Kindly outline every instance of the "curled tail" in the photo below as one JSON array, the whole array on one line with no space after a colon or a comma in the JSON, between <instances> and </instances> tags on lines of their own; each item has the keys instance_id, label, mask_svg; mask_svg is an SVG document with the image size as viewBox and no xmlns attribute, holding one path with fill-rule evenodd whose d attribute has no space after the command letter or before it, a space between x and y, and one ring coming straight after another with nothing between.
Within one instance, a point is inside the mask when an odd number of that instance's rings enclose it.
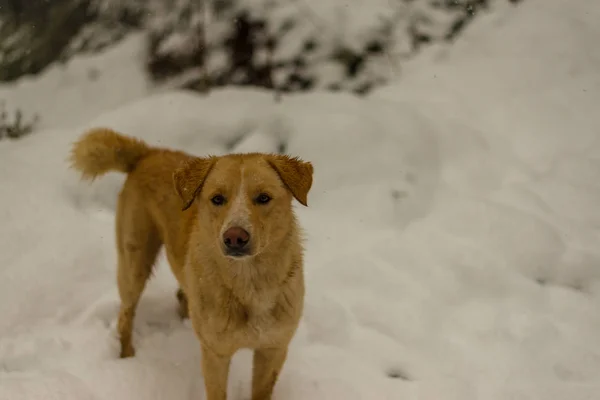
<instances>
[{"instance_id":1,"label":"curled tail","mask_svg":"<svg viewBox=\"0 0 600 400\"><path fill-rule=\"evenodd\" d=\"M153 149L141 140L131 137L125 136L107 128L95 128L84 133L80 139L74 143L71 152L70 159L71 167L81 172L83 178L92 180L111 171L119 171L125 173L129 173L135 168L139 161L146 157Z\"/></svg>"}]
</instances>

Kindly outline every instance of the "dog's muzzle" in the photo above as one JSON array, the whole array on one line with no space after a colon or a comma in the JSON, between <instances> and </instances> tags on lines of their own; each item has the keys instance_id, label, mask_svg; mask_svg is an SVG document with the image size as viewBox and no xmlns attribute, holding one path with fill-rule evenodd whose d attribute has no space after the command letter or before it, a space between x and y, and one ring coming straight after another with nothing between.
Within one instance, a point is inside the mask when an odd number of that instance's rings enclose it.
<instances>
[{"instance_id":1,"label":"dog's muzzle","mask_svg":"<svg viewBox=\"0 0 600 400\"><path fill-rule=\"evenodd\" d=\"M250 255L250 234L244 229L240 227L231 227L224 232L222 237L222 241L224 246L224 251L225 255L233 257L241 257Z\"/></svg>"}]
</instances>

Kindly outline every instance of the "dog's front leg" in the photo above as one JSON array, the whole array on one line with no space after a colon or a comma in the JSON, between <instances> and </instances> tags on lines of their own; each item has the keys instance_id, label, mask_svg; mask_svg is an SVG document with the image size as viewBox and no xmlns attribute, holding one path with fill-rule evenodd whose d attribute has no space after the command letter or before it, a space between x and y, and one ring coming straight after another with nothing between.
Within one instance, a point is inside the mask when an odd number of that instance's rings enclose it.
<instances>
[{"instance_id":1,"label":"dog's front leg","mask_svg":"<svg viewBox=\"0 0 600 400\"><path fill-rule=\"evenodd\" d=\"M202 346L202 367L205 384L206 396L206 400L226 400L227 396L227 385L229 370L231 359L231 355L222 355L216 353L206 346Z\"/></svg>"},{"instance_id":2,"label":"dog's front leg","mask_svg":"<svg viewBox=\"0 0 600 400\"><path fill-rule=\"evenodd\" d=\"M253 366L252 391L252 400L271 400L273 390L287 356L287 345L286 347L263 349L256 349L254 353Z\"/></svg>"}]
</instances>

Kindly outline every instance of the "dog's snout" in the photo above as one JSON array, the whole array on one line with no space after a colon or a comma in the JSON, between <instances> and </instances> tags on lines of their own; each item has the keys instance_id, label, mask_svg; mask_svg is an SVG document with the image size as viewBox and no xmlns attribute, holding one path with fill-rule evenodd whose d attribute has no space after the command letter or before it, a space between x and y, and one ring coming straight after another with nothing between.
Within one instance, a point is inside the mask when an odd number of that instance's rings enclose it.
<instances>
[{"instance_id":1,"label":"dog's snout","mask_svg":"<svg viewBox=\"0 0 600 400\"><path fill-rule=\"evenodd\" d=\"M227 229L223 235L223 242L229 249L234 250L241 250L245 248L248 243L250 239L250 235L247 231L240 227L233 227L228 229Z\"/></svg>"}]
</instances>

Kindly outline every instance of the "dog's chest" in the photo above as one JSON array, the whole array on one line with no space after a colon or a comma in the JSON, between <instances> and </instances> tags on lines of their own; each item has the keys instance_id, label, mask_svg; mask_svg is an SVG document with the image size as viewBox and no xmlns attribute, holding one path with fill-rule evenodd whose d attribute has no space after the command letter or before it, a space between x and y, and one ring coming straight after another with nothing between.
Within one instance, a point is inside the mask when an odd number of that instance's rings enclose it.
<instances>
[{"instance_id":1,"label":"dog's chest","mask_svg":"<svg viewBox=\"0 0 600 400\"><path fill-rule=\"evenodd\" d=\"M260 344L268 343L274 340L278 335L280 329L280 325L271 310L249 309L245 309L243 312L244 315L240 321L239 327L239 331L250 339Z\"/></svg>"},{"instance_id":2,"label":"dog's chest","mask_svg":"<svg viewBox=\"0 0 600 400\"><path fill-rule=\"evenodd\" d=\"M290 322L282 313L282 307L273 299L262 299L253 304L245 305L238 300L230 297L222 301L219 307L211 310L205 309L211 322L211 328L207 327L212 330L215 338L222 342L226 342L239 347L253 348L274 345L282 341L288 334Z\"/></svg>"},{"instance_id":3,"label":"dog's chest","mask_svg":"<svg viewBox=\"0 0 600 400\"><path fill-rule=\"evenodd\" d=\"M238 336L240 341L248 341L247 346L252 347L266 345L277 341L281 335L285 325L281 319L277 309L275 301L265 301L249 306L238 303L234 308L238 318L238 325L229 332L233 335Z\"/></svg>"}]
</instances>

